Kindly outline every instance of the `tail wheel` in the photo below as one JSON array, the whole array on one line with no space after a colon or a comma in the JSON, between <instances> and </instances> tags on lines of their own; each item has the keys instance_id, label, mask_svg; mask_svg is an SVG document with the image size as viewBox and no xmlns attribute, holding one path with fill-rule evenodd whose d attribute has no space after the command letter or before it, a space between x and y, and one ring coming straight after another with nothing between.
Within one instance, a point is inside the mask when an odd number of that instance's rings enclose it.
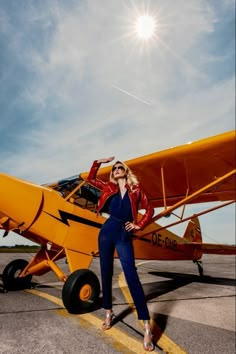
<instances>
[{"instance_id":1,"label":"tail wheel","mask_svg":"<svg viewBox=\"0 0 236 354\"><path fill-rule=\"evenodd\" d=\"M6 290L20 290L25 289L30 287L32 276L31 274L28 275L23 277L19 277L20 273L23 271L28 264L27 260L22 259L18 259L9 263L5 268L2 275L2 281Z\"/></svg>"},{"instance_id":2,"label":"tail wheel","mask_svg":"<svg viewBox=\"0 0 236 354\"><path fill-rule=\"evenodd\" d=\"M65 283L63 287L62 294L62 299L65 307L69 313L75 313L88 312L94 308L95 308L98 303L100 291L100 285L99 281L97 277L93 272L88 269L80 269L70 274Z\"/></svg>"}]
</instances>

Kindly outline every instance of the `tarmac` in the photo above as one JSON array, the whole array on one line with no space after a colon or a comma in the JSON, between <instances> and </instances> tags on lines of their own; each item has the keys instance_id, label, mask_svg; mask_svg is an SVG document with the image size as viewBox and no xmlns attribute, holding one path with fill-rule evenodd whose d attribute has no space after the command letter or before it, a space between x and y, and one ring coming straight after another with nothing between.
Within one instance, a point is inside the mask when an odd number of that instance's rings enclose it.
<instances>
[{"instance_id":1,"label":"tarmac","mask_svg":"<svg viewBox=\"0 0 236 354\"><path fill-rule=\"evenodd\" d=\"M100 329L104 318L104 311L100 306L93 312L77 315L69 314L63 305L61 298L62 289L64 283L59 281L52 272L39 276L34 276L32 280L32 288L24 290L4 292L1 280L1 275L5 267L10 261L20 258L28 261L32 258L33 254L0 253L0 354L36 353L55 354L90 354L145 353L142 343L143 339L143 328L137 317L118 259L115 263L113 282L113 308L115 315L113 326L110 330L104 332ZM156 353L193 354L234 354L236 349L235 329L235 256L211 255L205 255L202 260L204 276L200 278L197 266L190 261L137 261L137 268L144 290L151 317ZM99 259L95 258L90 268L100 279L99 264ZM63 271L69 273L65 259L58 262Z\"/></svg>"}]
</instances>

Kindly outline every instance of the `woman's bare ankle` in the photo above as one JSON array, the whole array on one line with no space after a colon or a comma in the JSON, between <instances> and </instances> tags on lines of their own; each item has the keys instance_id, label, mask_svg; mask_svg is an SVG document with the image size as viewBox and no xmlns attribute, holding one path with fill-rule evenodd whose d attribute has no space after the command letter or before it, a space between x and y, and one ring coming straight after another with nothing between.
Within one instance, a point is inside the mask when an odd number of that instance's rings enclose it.
<instances>
[{"instance_id":1,"label":"woman's bare ankle","mask_svg":"<svg viewBox=\"0 0 236 354\"><path fill-rule=\"evenodd\" d=\"M105 330L110 329L111 327L113 315L113 313L112 309L108 310L106 308L105 313L106 313L105 316L105 320L103 324L102 325L102 329Z\"/></svg>"},{"instance_id":2,"label":"woman's bare ankle","mask_svg":"<svg viewBox=\"0 0 236 354\"><path fill-rule=\"evenodd\" d=\"M151 331L150 321L148 320L144 320L144 349L147 351L153 351L154 349L154 345L152 339L153 337Z\"/></svg>"}]
</instances>

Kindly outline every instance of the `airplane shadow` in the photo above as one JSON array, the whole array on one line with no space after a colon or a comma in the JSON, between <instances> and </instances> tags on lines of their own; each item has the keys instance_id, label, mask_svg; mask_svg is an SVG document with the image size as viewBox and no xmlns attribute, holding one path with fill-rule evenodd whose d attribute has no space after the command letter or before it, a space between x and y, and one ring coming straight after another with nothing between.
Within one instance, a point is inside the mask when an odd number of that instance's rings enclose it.
<instances>
[{"instance_id":1,"label":"airplane shadow","mask_svg":"<svg viewBox=\"0 0 236 354\"><path fill-rule=\"evenodd\" d=\"M54 289L55 287L55 286L47 284L38 283L34 282L31 282L31 288L42 289Z\"/></svg>"},{"instance_id":2,"label":"airplane shadow","mask_svg":"<svg viewBox=\"0 0 236 354\"><path fill-rule=\"evenodd\" d=\"M145 296L146 301L148 302L160 296L168 293L195 282L195 283L199 283L221 285L225 285L235 287L235 280L233 279L217 277L206 276L206 275L201 276L192 274L188 274L169 272L153 272L155 271L147 273L152 275L164 278L168 278L168 280L163 280L155 282L144 284L143 285ZM152 316L153 326L152 330L154 338L156 344L162 334L165 330L168 322L168 316L163 314L157 313L153 313ZM113 321L113 325L119 322L124 322L125 317L131 313L132 313L132 308L128 307L116 316ZM165 300L168 307L168 313L170 310L170 306L176 306L174 300ZM196 297L191 297L191 299L196 299ZM173 305L171 305L171 301L172 301ZM162 308L163 311L163 305Z\"/></svg>"},{"instance_id":3,"label":"airplane shadow","mask_svg":"<svg viewBox=\"0 0 236 354\"><path fill-rule=\"evenodd\" d=\"M206 275L202 276L191 274L187 274L171 272L158 272L152 271L154 272L149 272L149 274L161 277L171 278L175 281L180 281L184 283L190 283L194 282L201 283L205 283L219 285L235 286L235 279L218 277L214 277L208 276Z\"/></svg>"},{"instance_id":4,"label":"airplane shadow","mask_svg":"<svg viewBox=\"0 0 236 354\"><path fill-rule=\"evenodd\" d=\"M143 284L144 294L145 292L145 298L147 302L159 296L166 294L184 286L190 283L192 281L186 280L183 276L183 279L168 280L162 281L153 282L148 284ZM152 328L152 332L154 337L154 341L156 344L162 334L165 330L168 320L168 316L162 314L156 313L152 313L152 320L154 324L154 328ZM132 313L132 308L128 307L114 317L113 321L113 325L119 322L124 322L125 317ZM132 326L132 330L140 334L140 332L135 330ZM129 327L127 323L124 324ZM171 306L168 304L168 308ZM119 305L121 304L116 304Z\"/></svg>"},{"instance_id":5,"label":"airplane shadow","mask_svg":"<svg viewBox=\"0 0 236 354\"><path fill-rule=\"evenodd\" d=\"M168 280L160 280L155 282L143 284L143 287L146 301L148 302L161 296L185 286L193 282L198 283L212 284L219 285L223 285L235 287L235 279L231 279L227 278L206 276L206 275L201 276L193 274L186 274L174 272L163 272L153 271L148 273L155 276L164 278L168 278ZM168 322L168 316L163 314L157 313L152 313L152 319L154 326L152 329L153 334L155 343L158 341L162 334L165 330ZM114 316L113 321L113 325L119 322L123 323L128 327L129 327L140 335L140 332L136 330L131 326L124 322L124 320L128 315L132 313L132 307L128 307L118 314ZM45 284L40 284L32 281L31 286L34 288L53 288L53 286ZM92 312L102 308L102 298L100 297L98 302L94 308L93 308L88 312ZM170 306L171 301L172 301L174 307L174 300L167 300L166 299L166 303L168 303L168 311L170 311ZM0 293L6 292L2 284L0 284ZM114 304L115 305L121 305L121 303ZM89 311L82 311L79 313L87 312ZM191 299L197 299L192 297L191 297ZM1 280L1 274L0 277Z\"/></svg>"}]
</instances>

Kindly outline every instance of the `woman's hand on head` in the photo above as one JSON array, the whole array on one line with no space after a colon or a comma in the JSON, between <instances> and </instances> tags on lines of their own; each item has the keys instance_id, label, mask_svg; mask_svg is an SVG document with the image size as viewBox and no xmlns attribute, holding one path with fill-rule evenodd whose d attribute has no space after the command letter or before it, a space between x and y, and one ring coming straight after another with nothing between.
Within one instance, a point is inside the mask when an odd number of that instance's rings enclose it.
<instances>
[{"instance_id":1,"label":"woman's hand on head","mask_svg":"<svg viewBox=\"0 0 236 354\"><path fill-rule=\"evenodd\" d=\"M102 158L96 161L99 163L107 163L112 161L113 159L114 161L114 156L112 157L106 158Z\"/></svg>"},{"instance_id":2,"label":"woman's hand on head","mask_svg":"<svg viewBox=\"0 0 236 354\"><path fill-rule=\"evenodd\" d=\"M137 225L131 222L127 222L126 221L125 226L126 231L131 232L129 231L136 230L140 230L140 227Z\"/></svg>"}]
</instances>

